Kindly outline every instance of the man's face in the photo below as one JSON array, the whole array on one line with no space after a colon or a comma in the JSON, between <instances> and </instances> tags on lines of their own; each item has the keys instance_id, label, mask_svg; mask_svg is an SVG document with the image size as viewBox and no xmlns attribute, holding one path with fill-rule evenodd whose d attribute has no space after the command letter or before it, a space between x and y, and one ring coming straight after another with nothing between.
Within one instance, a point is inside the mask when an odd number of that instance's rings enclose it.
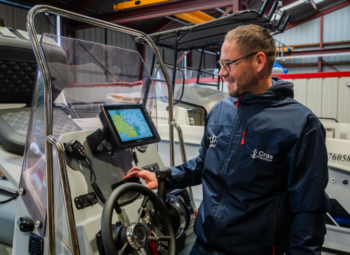
<instances>
[{"instance_id":1,"label":"man's face","mask_svg":"<svg viewBox=\"0 0 350 255\"><path fill-rule=\"evenodd\" d=\"M253 62L252 60L256 55L246 58L248 59L243 59L229 65L230 69L229 73L223 66L220 70L219 75L224 78L228 83L228 94L232 97L237 97L246 92L251 92L258 83L258 78L256 70L253 66ZM238 46L235 40L231 41L225 41L222 46L221 51L221 60L224 61L229 62L233 60L238 59L245 56L239 52Z\"/></svg>"}]
</instances>

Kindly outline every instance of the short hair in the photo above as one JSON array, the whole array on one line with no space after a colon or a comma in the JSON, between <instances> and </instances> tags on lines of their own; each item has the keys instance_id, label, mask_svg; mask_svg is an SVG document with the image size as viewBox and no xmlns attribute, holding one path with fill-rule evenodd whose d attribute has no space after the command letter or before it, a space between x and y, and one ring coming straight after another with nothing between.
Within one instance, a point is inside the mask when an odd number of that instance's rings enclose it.
<instances>
[{"instance_id":1,"label":"short hair","mask_svg":"<svg viewBox=\"0 0 350 255\"><path fill-rule=\"evenodd\" d=\"M276 48L274 40L268 30L260 26L256 25L244 25L232 30L227 33L225 37L225 41L229 41L236 40L237 44L238 44L239 50L243 55L247 55L257 51L258 52L264 52L267 57L267 61L268 67L272 70L276 57Z\"/></svg>"}]
</instances>

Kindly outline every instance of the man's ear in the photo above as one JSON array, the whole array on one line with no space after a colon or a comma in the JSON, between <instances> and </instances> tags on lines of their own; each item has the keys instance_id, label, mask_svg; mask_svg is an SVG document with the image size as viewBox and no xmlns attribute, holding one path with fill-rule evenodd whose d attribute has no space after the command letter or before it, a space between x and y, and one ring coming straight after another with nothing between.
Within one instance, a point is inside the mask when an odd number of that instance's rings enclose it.
<instances>
[{"instance_id":1,"label":"man's ear","mask_svg":"<svg viewBox=\"0 0 350 255\"><path fill-rule=\"evenodd\" d=\"M267 64L267 58L265 54L266 53L260 52L258 52L255 57L256 64L257 70L257 72L261 72Z\"/></svg>"}]
</instances>

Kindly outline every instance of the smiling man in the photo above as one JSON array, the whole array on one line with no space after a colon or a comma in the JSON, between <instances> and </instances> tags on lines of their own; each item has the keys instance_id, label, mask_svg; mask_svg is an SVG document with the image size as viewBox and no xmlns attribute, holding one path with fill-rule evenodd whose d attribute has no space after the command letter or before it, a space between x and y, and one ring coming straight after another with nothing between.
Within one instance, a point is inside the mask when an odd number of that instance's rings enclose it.
<instances>
[{"instance_id":1,"label":"smiling man","mask_svg":"<svg viewBox=\"0 0 350 255\"><path fill-rule=\"evenodd\" d=\"M293 84L271 76L276 50L274 40L267 30L255 25L240 27L227 33L221 50L220 75L226 79L230 97L221 101L210 111L205 121L205 130L198 156L182 165L171 168L173 173L167 180L167 188L183 188L203 183L203 200L197 214L194 230L198 237L190 254L281 255L285 253L289 255L320 254L326 231L324 217L328 209L328 197L325 191L328 180L327 157L325 142L325 131L318 119L310 110L293 99ZM158 184L154 174L134 167L125 178L136 176L144 178L149 188L157 188Z\"/></svg>"}]
</instances>

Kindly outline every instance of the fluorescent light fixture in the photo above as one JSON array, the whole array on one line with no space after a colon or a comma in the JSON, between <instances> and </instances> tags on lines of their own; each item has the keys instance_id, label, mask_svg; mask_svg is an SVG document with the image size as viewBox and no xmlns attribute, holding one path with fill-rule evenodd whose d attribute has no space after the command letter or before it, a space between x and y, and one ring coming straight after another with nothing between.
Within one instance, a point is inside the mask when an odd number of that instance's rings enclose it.
<instances>
[{"instance_id":1,"label":"fluorescent light fixture","mask_svg":"<svg viewBox=\"0 0 350 255\"><path fill-rule=\"evenodd\" d=\"M293 3L281 8L281 11L290 9L297 6L301 4L304 4L304 0L301 0L297 1Z\"/></svg>"},{"instance_id":2,"label":"fluorescent light fixture","mask_svg":"<svg viewBox=\"0 0 350 255\"><path fill-rule=\"evenodd\" d=\"M315 4L317 4L325 0L313 0Z\"/></svg>"}]
</instances>

